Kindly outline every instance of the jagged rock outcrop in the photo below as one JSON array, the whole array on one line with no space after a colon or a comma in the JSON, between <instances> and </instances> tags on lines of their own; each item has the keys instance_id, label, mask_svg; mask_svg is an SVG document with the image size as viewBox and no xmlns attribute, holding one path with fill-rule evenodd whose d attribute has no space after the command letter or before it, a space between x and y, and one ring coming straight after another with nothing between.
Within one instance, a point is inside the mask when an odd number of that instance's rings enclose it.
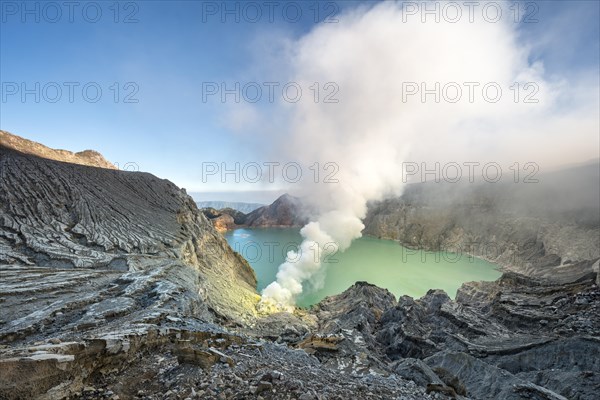
<instances>
[{"instance_id":1,"label":"jagged rock outcrop","mask_svg":"<svg viewBox=\"0 0 600 400\"><path fill-rule=\"evenodd\" d=\"M522 380L504 370L488 364L483 361L461 352L448 352L435 355L427 359L427 363L445 371L454 371L461 385L467 387L467 395L480 399L488 398L516 400L526 398L553 400L567 400L565 397L543 387L538 386L530 382Z\"/></svg>"},{"instance_id":2,"label":"jagged rock outcrop","mask_svg":"<svg viewBox=\"0 0 600 400\"><path fill-rule=\"evenodd\" d=\"M99 153L93 150L86 150L75 153L67 150L57 149L52 149L42 144L17 136L5 131L0 130L0 146L26 154L32 155L48 159L83 165L91 166L110 169L117 169L117 167L108 161Z\"/></svg>"},{"instance_id":3,"label":"jagged rock outcrop","mask_svg":"<svg viewBox=\"0 0 600 400\"><path fill-rule=\"evenodd\" d=\"M466 282L459 291L455 302L440 290L430 290L421 300L403 296L397 302L387 290L363 283L358 283L340 295L329 297L311 310L318 319L318 328L309 341L325 341L323 345L316 344L314 353L325 365L358 373L377 371L382 374L394 374L413 381L432 392L444 393L459 398L463 396L476 399L515 399L528 398L551 399L594 399L600 382L599 356L600 352L600 289L595 284L596 274L572 275L568 282L563 274L554 281L533 278L514 273L505 273L497 282Z\"/></svg>"},{"instance_id":4,"label":"jagged rock outcrop","mask_svg":"<svg viewBox=\"0 0 600 400\"><path fill-rule=\"evenodd\" d=\"M395 297L388 291L364 282L358 282L340 295L328 297L314 307L311 311L318 318L317 339L324 338L336 339L334 351L317 352L317 356L327 365L355 373L367 373L372 370L379 371L387 370L382 357L383 353L375 337L383 313L396 305Z\"/></svg>"},{"instance_id":5,"label":"jagged rock outcrop","mask_svg":"<svg viewBox=\"0 0 600 400\"><path fill-rule=\"evenodd\" d=\"M308 222L306 211L299 198L285 194L281 196L270 205L259 208L247 214L244 225L248 227L282 227L301 226Z\"/></svg>"},{"instance_id":6,"label":"jagged rock outcrop","mask_svg":"<svg viewBox=\"0 0 600 400\"><path fill-rule=\"evenodd\" d=\"M204 208L200 211L210 220L215 228L220 232L225 232L229 230L232 230L244 225L247 218L246 214L236 210L230 208L226 208L218 210L211 208Z\"/></svg>"}]
</instances>

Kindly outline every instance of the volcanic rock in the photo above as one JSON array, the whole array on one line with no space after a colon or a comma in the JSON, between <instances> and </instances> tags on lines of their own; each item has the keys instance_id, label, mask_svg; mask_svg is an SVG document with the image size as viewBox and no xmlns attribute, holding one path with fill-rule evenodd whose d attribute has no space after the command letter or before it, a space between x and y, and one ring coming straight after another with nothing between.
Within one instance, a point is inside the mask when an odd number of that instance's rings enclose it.
<instances>
[{"instance_id":1,"label":"volcanic rock","mask_svg":"<svg viewBox=\"0 0 600 400\"><path fill-rule=\"evenodd\" d=\"M245 225L249 227L285 227L302 226L308 222L306 211L299 198L286 194L281 196L270 205L259 208L246 215L245 221Z\"/></svg>"},{"instance_id":2,"label":"volcanic rock","mask_svg":"<svg viewBox=\"0 0 600 400\"><path fill-rule=\"evenodd\" d=\"M117 167L108 161L99 153L93 150L86 150L76 153L66 150L58 149L52 149L39 143L17 136L5 131L0 130L0 146L17 151L21 153L58 161L110 169L117 169Z\"/></svg>"},{"instance_id":3,"label":"volcanic rock","mask_svg":"<svg viewBox=\"0 0 600 400\"><path fill-rule=\"evenodd\" d=\"M480 192L463 207L447 207L447 203L437 204L409 189L407 197L371 205L366 221L367 231L425 249L484 237L497 244L501 252L494 258L506 272L497 281L464 283L454 298L435 288L418 300L404 295L397 299L388 291L362 281L306 310L266 315L257 313L256 277L247 262L231 249L207 218L213 211L200 212L191 198L174 184L145 173L119 171L52 160L0 146L0 300L3 309L0 325L0 399L114 398L134 399L191 398L305 398L442 399L451 397L481 399L595 399L600 385L600 305L597 228L588 209L555 210L552 223L543 212L524 217L517 209L508 210L500 193L495 204ZM255 213L251 223L273 226L301 224L296 201L283 196L275 207Z\"/></svg>"}]
</instances>

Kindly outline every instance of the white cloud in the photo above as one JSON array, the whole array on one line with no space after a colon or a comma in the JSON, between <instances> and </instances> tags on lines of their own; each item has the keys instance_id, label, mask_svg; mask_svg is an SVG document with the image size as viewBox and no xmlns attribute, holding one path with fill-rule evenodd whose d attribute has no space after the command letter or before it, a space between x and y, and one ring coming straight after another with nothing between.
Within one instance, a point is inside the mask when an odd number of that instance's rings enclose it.
<instances>
[{"instance_id":1,"label":"white cloud","mask_svg":"<svg viewBox=\"0 0 600 400\"><path fill-rule=\"evenodd\" d=\"M283 80L297 82L304 90L302 100L294 104L283 102L260 117L262 143L277 151L282 157L300 161L303 165L332 162L339 166L338 184L308 184L303 187L308 198L319 210L313 222L302 230L306 247L329 237L343 248L360 235L367 201L379 199L390 193L400 194L403 186L401 170L404 160L434 162L484 160L500 162L534 161L543 167L598 157L598 81L584 76L577 80L560 77L547 78L541 61L529 64L530 47L522 41L514 21L504 19L494 24L478 18L473 24L464 18L457 23L422 23L416 17L403 22L401 4L385 2L369 8L359 8L340 15L338 24L322 24L282 49L277 66ZM282 265L275 282L264 290L264 298L283 305L292 305L303 283L319 270L320 261L307 257L301 261ZM431 94L422 101L420 95L403 96L411 82L429 89L450 84L462 88L462 99L455 103L448 101L454 92L436 102ZM323 92L324 83L333 82L339 87L338 104L315 102L309 87L318 82ZM501 87L502 94L498 102L486 101L481 88L492 82L488 95L494 96L493 87ZM519 101L515 102L515 82L520 84ZM469 101L469 85L475 88L473 102ZM538 103L523 103L529 93ZM274 70L272 62L266 69Z\"/></svg>"}]
</instances>

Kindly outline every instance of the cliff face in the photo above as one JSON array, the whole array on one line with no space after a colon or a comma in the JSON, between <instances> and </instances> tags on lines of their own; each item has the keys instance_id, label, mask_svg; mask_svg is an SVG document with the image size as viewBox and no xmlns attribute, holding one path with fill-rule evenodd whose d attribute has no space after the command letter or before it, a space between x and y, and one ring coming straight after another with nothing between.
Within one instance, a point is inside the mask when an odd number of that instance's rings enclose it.
<instances>
[{"instance_id":1,"label":"cliff face","mask_svg":"<svg viewBox=\"0 0 600 400\"><path fill-rule=\"evenodd\" d=\"M171 183L148 174L127 172L64 163L27 155L0 146L0 265L2 309L0 326L0 367L3 371L0 381L0 398L34 398L52 389L51 398L61 398L79 390L88 377L105 368L124 368L126 360L132 360L137 352L164 346L179 336L209 335L205 324L245 324L255 318L254 306L259 297L255 290L256 280L253 271L244 259L232 251L223 238L197 209L192 199ZM32 343L51 339L47 346L31 347Z\"/></svg>"},{"instance_id":2,"label":"cliff face","mask_svg":"<svg viewBox=\"0 0 600 400\"><path fill-rule=\"evenodd\" d=\"M52 149L42 144L17 136L5 131L0 130L0 145L8 149L12 149L22 153L53 160L71 163L75 164L91 166L109 169L117 169L113 164L109 162L99 153L93 150L86 150L75 153L67 150L57 149Z\"/></svg>"},{"instance_id":3,"label":"cliff face","mask_svg":"<svg viewBox=\"0 0 600 400\"><path fill-rule=\"evenodd\" d=\"M482 184L469 187L453 185L435 185L427 184L410 186L402 197L371 204L366 217L364 233L373 236L396 240L409 247L430 250L444 250L467 253L495 262L507 269L536 277L550 277L547 272L548 267L586 262L591 266L600 256L600 214L597 184L599 179L598 164L549 175L538 184L527 187L508 184L495 186Z\"/></svg>"},{"instance_id":4,"label":"cliff face","mask_svg":"<svg viewBox=\"0 0 600 400\"><path fill-rule=\"evenodd\" d=\"M182 274L198 275L196 292L205 292L206 305L224 317L240 318L242 311L225 307L220 298L230 292L247 299L255 299L255 278L252 269L242 258L231 250L225 241L197 209L192 199L170 182L145 173L124 172L64 163L21 154L1 147L0 152L0 236L1 262L19 268L42 268L66 271L73 269L96 276L108 275L115 277L134 271L140 275L167 274L166 270L181 269ZM0 333L15 334L18 330L15 325L14 329L2 328ZM202 283L217 276L210 286ZM197 301L203 300L196 293Z\"/></svg>"},{"instance_id":5,"label":"cliff face","mask_svg":"<svg viewBox=\"0 0 600 400\"><path fill-rule=\"evenodd\" d=\"M570 223L554 222L533 217L517 216L490 211L475 206L471 207L467 206L449 209L406 204L400 199L384 201L370 208L366 219L364 233L377 237L397 240L408 247L435 251L444 250L460 253L468 253L494 262L509 269L533 276L543 276L545 267L584 261L593 261L600 257L597 239L599 230Z\"/></svg>"},{"instance_id":6,"label":"cliff face","mask_svg":"<svg viewBox=\"0 0 600 400\"><path fill-rule=\"evenodd\" d=\"M220 232L225 232L229 230L232 230L244 225L247 217L246 214L231 208L216 209L208 207L200 210L210 220L215 228Z\"/></svg>"}]
</instances>

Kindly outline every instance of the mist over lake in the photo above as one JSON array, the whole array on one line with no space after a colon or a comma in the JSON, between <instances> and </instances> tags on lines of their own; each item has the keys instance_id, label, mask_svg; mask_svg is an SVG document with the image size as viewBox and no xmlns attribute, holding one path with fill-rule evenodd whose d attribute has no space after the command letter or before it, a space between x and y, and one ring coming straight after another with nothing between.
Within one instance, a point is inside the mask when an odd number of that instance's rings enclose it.
<instances>
[{"instance_id":1,"label":"mist over lake","mask_svg":"<svg viewBox=\"0 0 600 400\"><path fill-rule=\"evenodd\" d=\"M298 304L305 307L315 304L327 296L339 294L358 281L366 281L389 290L396 296L407 295L416 298L423 296L430 289L444 289L452 298L462 283L470 281L494 281L501 275L495 264L464 254L407 249L396 242L366 236L354 241L350 248L344 252L334 252L324 258L325 272L316 280L323 283L323 287L315 289L315 283L307 283ZM279 265L285 261L285 253L290 250L296 250L302 239L297 228L260 228L258 229L239 229L227 232L225 236L231 247L245 257L256 272L259 292L275 279Z\"/></svg>"}]
</instances>

